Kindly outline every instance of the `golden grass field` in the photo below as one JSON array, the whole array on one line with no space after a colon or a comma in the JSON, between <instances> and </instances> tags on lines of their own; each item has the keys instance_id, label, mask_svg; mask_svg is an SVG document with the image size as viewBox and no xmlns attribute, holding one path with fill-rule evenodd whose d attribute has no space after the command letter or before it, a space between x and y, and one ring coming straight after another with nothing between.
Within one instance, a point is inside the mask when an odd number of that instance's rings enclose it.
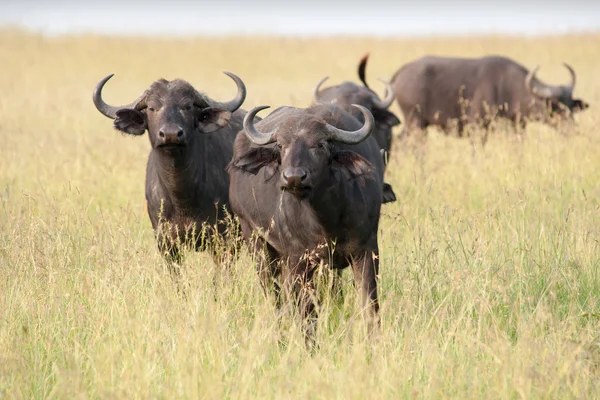
<instances>
[{"instance_id":1,"label":"golden grass field","mask_svg":"<svg viewBox=\"0 0 600 400\"><path fill-rule=\"evenodd\" d=\"M588 399L600 397L600 133L597 129L600 101L600 33L541 38L500 37L399 39L339 38L306 39L272 38L167 39L84 36L49 38L16 30L0 30L0 328L0 398L112 399L233 398L449 398L466 399L519 398ZM308 106L314 84L325 74L331 77L327 85L357 79L356 64L365 51L372 52L366 74L376 92L384 89L375 77L389 78L400 65L427 53L472 56L494 53L512 57L530 68L541 63L540 78L550 83L567 83L570 75L560 63L567 60L579 73L575 95L591 103L591 108L576 117L579 129L567 136L541 124L530 124L523 142L508 131L494 134L484 148L432 131L423 150L416 153L396 142L385 179L393 185L399 201L384 207L380 224L381 278L379 282L382 324L379 334L368 340L357 317L359 306L349 270L343 274L345 300L337 302L325 296L317 333L318 351L310 355L297 324L279 326L273 301L263 296L250 255L245 250L226 277L203 253L187 253L182 275L192 289L187 299L180 298L157 250L145 207L144 176L149 144L147 137L126 137L113 130L112 122L96 111L90 98L96 82L109 73L116 74L103 91L105 99L113 104L130 102L158 78L184 78L216 100L229 100L236 87L221 71L234 71L248 87L245 110L261 104ZM225 277L214 291L214 274ZM390 108L401 116L396 103Z\"/></svg>"}]
</instances>

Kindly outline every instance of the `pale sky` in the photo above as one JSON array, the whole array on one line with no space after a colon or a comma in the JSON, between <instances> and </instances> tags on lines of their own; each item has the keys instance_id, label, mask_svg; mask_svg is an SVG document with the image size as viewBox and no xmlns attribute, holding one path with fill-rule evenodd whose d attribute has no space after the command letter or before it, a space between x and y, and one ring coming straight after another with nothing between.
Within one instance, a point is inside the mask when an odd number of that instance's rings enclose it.
<instances>
[{"instance_id":1,"label":"pale sky","mask_svg":"<svg viewBox=\"0 0 600 400\"><path fill-rule=\"evenodd\" d=\"M441 34L505 33L530 35L592 30L600 30L600 0L541 1L537 0L472 1L468 0L414 0L410 1L392 0L305 0L301 2L264 0L226 0L200 1L172 0L122 1L26 0L16 1L0 0L0 26L13 24L49 34L75 33L84 32L118 34L216 35L233 34L325 35L334 34L353 34L383 36L407 36Z\"/></svg>"}]
</instances>

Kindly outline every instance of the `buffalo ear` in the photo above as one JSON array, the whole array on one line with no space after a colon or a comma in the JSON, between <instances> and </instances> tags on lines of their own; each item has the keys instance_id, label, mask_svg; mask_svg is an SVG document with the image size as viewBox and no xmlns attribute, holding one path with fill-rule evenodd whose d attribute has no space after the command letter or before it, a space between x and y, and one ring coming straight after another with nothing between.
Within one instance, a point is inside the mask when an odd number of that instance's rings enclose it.
<instances>
[{"instance_id":1,"label":"buffalo ear","mask_svg":"<svg viewBox=\"0 0 600 400\"><path fill-rule=\"evenodd\" d=\"M586 102L580 99L575 99L574 101L573 110L576 111L582 111L590 107L589 103Z\"/></svg>"},{"instance_id":2,"label":"buffalo ear","mask_svg":"<svg viewBox=\"0 0 600 400\"><path fill-rule=\"evenodd\" d=\"M393 113L385 109L380 109L373 107L372 113L375 120L390 127L393 127L401 124L401 122L397 116Z\"/></svg>"},{"instance_id":3,"label":"buffalo ear","mask_svg":"<svg viewBox=\"0 0 600 400\"><path fill-rule=\"evenodd\" d=\"M256 175L261 168L267 167L264 172L265 180L270 179L275 174L276 168L274 163L279 161L280 157L279 153L275 148L259 147L251 149L247 152L238 158L233 160L230 164L230 167L236 168L252 174Z\"/></svg>"},{"instance_id":4,"label":"buffalo ear","mask_svg":"<svg viewBox=\"0 0 600 400\"><path fill-rule=\"evenodd\" d=\"M146 121L145 117L143 113L137 110L131 109L122 109L116 112L116 117L113 123L114 128L122 132L129 134L138 136L144 134L146 129Z\"/></svg>"},{"instance_id":5,"label":"buffalo ear","mask_svg":"<svg viewBox=\"0 0 600 400\"><path fill-rule=\"evenodd\" d=\"M375 169L374 167L370 162L360 155L350 150L338 150L333 153L332 161L345 171L350 174L350 178L356 178L372 174Z\"/></svg>"},{"instance_id":6,"label":"buffalo ear","mask_svg":"<svg viewBox=\"0 0 600 400\"><path fill-rule=\"evenodd\" d=\"M214 107L203 108L199 113L198 118L198 124L201 132L208 133L213 132L224 127L228 125L232 114L231 112L226 110Z\"/></svg>"},{"instance_id":7,"label":"buffalo ear","mask_svg":"<svg viewBox=\"0 0 600 400\"><path fill-rule=\"evenodd\" d=\"M387 183L383 183L382 204L394 202L397 200L395 194L391 185Z\"/></svg>"}]
</instances>

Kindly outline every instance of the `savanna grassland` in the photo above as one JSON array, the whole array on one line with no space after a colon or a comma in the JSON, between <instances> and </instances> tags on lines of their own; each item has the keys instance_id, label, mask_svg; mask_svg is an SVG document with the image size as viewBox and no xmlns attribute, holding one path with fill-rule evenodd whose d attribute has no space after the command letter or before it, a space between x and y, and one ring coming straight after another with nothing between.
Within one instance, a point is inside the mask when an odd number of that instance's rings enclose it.
<instances>
[{"instance_id":1,"label":"savanna grassland","mask_svg":"<svg viewBox=\"0 0 600 400\"><path fill-rule=\"evenodd\" d=\"M600 133L600 34L528 39L515 37L396 39L340 38L305 39L273 38L127 38L84 36L51 38L15 30L1 30L0 39L0 398L141 398L476 398L597 398L600 394ZM493 53L511 56L530 68L540 63L539 78L551 83L567 83L570 75L560 63L567 60L579 74L575 94L592 104L590 109L576 117L579 127L568 135L539 124L530 124L523 141L508 130L498 130L483 148L432 130L423 148L395 143L386 178L395 188L398 202L384 206L380 227L381 268L380 287L382 327L370 341L360 320L350 270L343 273L344 300L324 295L314 355L307 352L300 328L291 321L280 326L272 300L263 296L249 253L244 250L226 274L205 253L186 253L182 276L191 289L186 300L179 295L158 252L145 208L144 177L149 144L147 137L126 137L113 130L112 122L98 113L90 100L95 83L107 74L116 73L104 90L104 99L113 104L131 102L157 78L184 78L216 100L230 100L236 87L221 71L234 71L248 87L245 110L261 104L308 106L313 86L324 74L331 77L327 85L356 79L357 60L368 50L371 54L366 75L379 94L384 88L374 77L389 78L400 65L427 53L474 56ZM396 103L390 108L400 116Z\"/></svg>"}]
</instances>

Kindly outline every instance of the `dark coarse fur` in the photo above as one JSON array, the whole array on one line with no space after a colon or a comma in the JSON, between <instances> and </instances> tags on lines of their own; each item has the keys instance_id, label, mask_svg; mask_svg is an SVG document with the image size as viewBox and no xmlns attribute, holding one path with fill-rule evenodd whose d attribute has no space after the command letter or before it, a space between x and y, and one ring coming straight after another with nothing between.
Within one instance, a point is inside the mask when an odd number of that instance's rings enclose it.
<instances>
[{"instance_id":1,"label":"dark coarse fur","mask_svg":"<svg viewBox=\"0 0 600 400\"><path fill-rule=\"evenodd\" d=\"M217 103L197 91L185 80L169 81L162 79L153 83L143 95L144 108L138 109L123 109L118 112L113 126L118 130L128 134L141 135L148 131L151 148L147 163L145 192L148 214L157 237L159 249L174 260L179 260L181 242L185 241L197 249L205 249L208 239L213 238L214 226L221 237L229 233L225 224L226 214L231 212L229 204L229 177L225 169L233 154L233 143L238 131L242 128L242 121L246 112L240 109L233 112L219 108ZM164 145L159 132L182 128L182 145Z\"/></svg>"},{"instance_id":2,"label":"dark coarse fur","mask_svg":"<svg viewBox=\"0 0 600 400\"><path fill-rule=\"evenodd\" d=\"M359 78L362 82L364 86L358 85L356 83L347 81L340 84L322 89L319 93L318 98L319 102L332 103L350 113L361 122L365 122L361 112L352 106L352 104L359 104L370 110L376 121L376 127L372 134L381 149L383 149L389 154L392 144L392 128L400 124L400 121L396 115L387 109L375 106L374 99L379 99L378 95L367 85L365 77L366 66L368 58L368 53L359 61L358 72Z\"/></svg>"},{"instance_id":3,"label":"dark coarse fur","mask_svg":"<svg viewBox=\"0 0 600 400\"><path fill-rule=\"evenodd\" d=\"M531 87L535 90L545 90L553 95L543 100L529 92L525 83L529 70L511 59L500 56L487 56L480 58L459 58L427 56L403 65L394 75L392 81L397 101L403 113L405 130L423 129L431 125L437 125L447 132L454 126L458 129L458 134L462 135L465 124L474 122L487 126L496 117L506 118L514 122L517 129L523 128L528 120L537 120L553 123L571 116L571 111L577 111L588 107L587 103L572 97L572 87L548 85L534 77L531 82Z\"/></svg>"},{"instance_id":4,"label":"dark coarse fur","mask_svg":"<svg viewBox=\"0 0 600 400\"><path fill-rule=\"evenodd\" d=\"M356 282L365 305L370 305L371 315L376 315L378 309L376 279L378 272L378 246L377 233L382 201L383 167L378 144L372 135L359 144L351 145L331 140L325 127L326 123L338 128L353 131L363 126L358 120L333 104L321 104L305 109L289 107L278 108L255 126L261 131L266 132L276 129L277 142L262 146L254 145L242 131L236 138L233 158L228 169L231 178L230 197L232 209L239 218L245 238L251 247L255 246L258 256L258 270L264 289L270 287L273 277L281 277L276 281L283 283L284 294L292 294L300 306L301 313L304 318L317 316L311 292L312 275L321 260L336 270L352 265ZM287 189L283 172L299 167L308 173L306 180L310 188L307 192L295 193ZM275 289L278 294L279 286L276 282Z\"/></svg>"}]
</instances>

